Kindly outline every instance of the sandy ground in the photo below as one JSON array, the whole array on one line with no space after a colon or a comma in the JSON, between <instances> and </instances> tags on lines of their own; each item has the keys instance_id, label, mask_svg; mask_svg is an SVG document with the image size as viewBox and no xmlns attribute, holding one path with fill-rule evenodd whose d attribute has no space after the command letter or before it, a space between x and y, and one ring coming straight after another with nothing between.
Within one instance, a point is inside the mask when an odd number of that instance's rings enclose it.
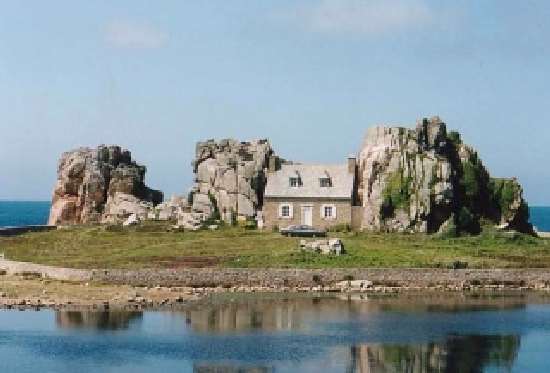
<instances>
[{"instance_id":1,"label":"sandy ground","mask_svg":"<svg viewBox=\"0 0 550 373\"><path fill-rule=\"evenodd\" d=\"M20 276L0 276L0 308L27 307L81 308L127 308L132 309L150 307L168 307L185 303L202 298L208 293L200 289L157 287L151 288L137 287L122 285L108 285L95 283L62 281Z\"/></svg>"}]
</instances>

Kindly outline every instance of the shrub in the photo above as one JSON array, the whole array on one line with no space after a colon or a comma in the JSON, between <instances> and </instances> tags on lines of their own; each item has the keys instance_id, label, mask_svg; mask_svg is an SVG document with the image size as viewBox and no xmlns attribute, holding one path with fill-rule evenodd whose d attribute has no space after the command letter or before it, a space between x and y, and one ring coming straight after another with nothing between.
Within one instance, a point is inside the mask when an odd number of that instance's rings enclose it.
<instances>
[{"instance_id":1,"label":"shrub","mask_svg":"<svg viewBox=\"0 0 550 373\"><path fill-rule=\"evenodd\" d=\"M460 134L456 131L450 131L447 136L449 141L455 146L457 146L461 144L462 142Z\"/></svg>"},{"instance_id":2,"label":"shrub","mask_svg":"<svg viewBox=\"0 0 550 373\"><path fill-rule=\"evenodd\" d=\"M451 265L451 268L454 269L464 269L468 268L468 262L465 262L457 260L458 261L454 261Z\"/></svg>"},{"instance_id":3,"label":"shrub","mask_svg":"<svg viewBox=\"0 0 550 373\"><path fill-rule=\"evenodd\" d=\"M462 207L458 212L457 221L457 228L459 231L477 234L480 230L479 218L475 215L466 207Z\"/></svg>"},{"instance_id":4,"label":"shrub","mask_svg":"<svg viewBox=\"0 0 550 373\"><path fill-rule=\"evenodd\" d=\"M247 219L244 225L244 228L249 230L256 229L257 227L257 222L253 219Z\"/></svg>"},{"instance_id":5,"label":"shrub","mask_svg":"<svg viewBox=\"0 0 550 373\"><path fill-rule=\"evenodd\" d=\"M404 177L402 168L388 177L386 186L383 192L383 196L382 213L386 216L392 216L395 209L407 209L410 205L412 177Z\"/></svg>"},{"instance_id":6,"label":"shrub","mask_svg":"<svg viewBox=\"0 0 550 373\"><path fill-rule=\"evenodd\" d=\"M123 232L123 228L122 225L116 224L109 224L105 226L104 225L104 230L108 232Z\"/></svg>"},{"instance_id":7,"label":"shrub","mask_svg":"<svg viewBox=\"0 0 550 373\"><path fill-rule=\"evenodd\" d=\"M333 226L332 226L327 229L330 232L341 232L346 233L351 231L351 226L348 224L338 224Z\"/></svg>"},{"instance_id":8,"label":"shrub","mask_svg":"<svg viewBox=\"0 0 550 373\"><path fill-rule=\"evenodd\" d=\"M501 214L505 215L509 213L510 207L517 196L520 192L519 184L512 179L504 179L492 178L490 181L489 188L491 196L492 201L499 210Z\"/></svg>"}]
</instances>

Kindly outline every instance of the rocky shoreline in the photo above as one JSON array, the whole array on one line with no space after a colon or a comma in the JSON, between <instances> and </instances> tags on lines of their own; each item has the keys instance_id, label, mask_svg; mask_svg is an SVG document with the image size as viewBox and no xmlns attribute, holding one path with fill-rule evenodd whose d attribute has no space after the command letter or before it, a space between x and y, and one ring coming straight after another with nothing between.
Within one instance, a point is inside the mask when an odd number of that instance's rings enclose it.
<instances>
[{"instance_id":1,"label":"rocky shoreline","mask_svg":"<svg viewBox=\"0 0 550 373\"><path fill-rule=\"evenodd\" d=\"M532 293L550 294L550 271L543 269L482 269L456 270L434 269L290 269L231 269L215 268L168 270L84 270L52 267L0 259L0 309L78 309L101 310L117 309L128 310L157 309L176 309L216 294L247 293L261 293L364 294L389 294L423 292L428 293L511 293L515 294Z\"/></svg>"},{"instance_id":2,"label":"rocky shoreline","mask_svg":"<svg viewBox=\"0 0 550 373\"><path fill-rule=\"evenodd\" d=\"M178 310L208 300L212 295L241 294L284 294L335 295L348 297L348 299L365 299L369 296L379 295L418 294L422 296L437 294L467 294L473 296L514 296L532 294L539 296L550 296L550 286L536 288L496 285L473 286L469 287L437 286L428 287L376 286L369 281L351 281L331 286L295 287L259 286L209 287L196 288L190 287L169 287L157 286L153 288L83 283L81 284L60 282L47 280L29 280L24 278L12 277L7 281L19 283L19 292L11 295L4 291L0 291L0 310L39 310L43 309L60 310L78 310L101 311L118 310L129 311L152 310ZM50 284L66 289L63 294L46 290ZM88 286L101 293L98 297L86 296ZM67 293L67 287L72 287Z\"/></svg>"}]
</instances>

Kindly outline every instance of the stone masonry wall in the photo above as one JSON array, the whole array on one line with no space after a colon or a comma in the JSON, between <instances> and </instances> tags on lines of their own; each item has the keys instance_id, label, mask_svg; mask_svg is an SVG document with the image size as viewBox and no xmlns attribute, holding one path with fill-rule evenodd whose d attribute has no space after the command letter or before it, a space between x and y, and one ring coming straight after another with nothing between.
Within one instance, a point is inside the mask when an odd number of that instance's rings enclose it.
<instances>
[{"instance_id":1,"label":"stone masonry wall","mask_svg":"<svg viewBox=\"0 0 550 373\"><path fill-rule=\"evenodd\" d=\"M302 224L301 219L301 205L313 205L313 226L317 228L328 228L333 226L351 223L351 205L350 201L316 200L302 200L276 199L269 198L264 201L263 213L265 221L272 224L265 227L270 229L276 225L281 229L290 225L297 225ZM334 205L336 208L336 219L323 219L321 216L321 207L326 204ZM279 217L279 207L281 203L288 203L293 205L293 215L291 219Z\"/></svg>"},{"instance_id":2,"label":"stone masonry wall","mask_svg":"<svg viewBox=\"0 0 550 373\"><path fill-rule=\"evenodd\" d=\"M201 268L122 270L84 270L61 268L0 259L0 274L36 273L48 278L75 281L95 281L114 284L126 284L138 286L182 286L205 287L222 286L226 287L237 286L302 287L328 285L341 281L350 279L371 281L376 285L415 288L424 288L440 286L451 286L461 288L471 286L494 286L532 288L550 287L550 271L546 269L442 269L419 268L405 269L363 268L337 269L257 269Z\"/></svg>"},{"instance_id":3,"label":"stone masonry wall","mask_svg":"<svg viewBox=\"0 0 550 373\"><path fill-rule=\"evenodd\" d=\"M491 269L486 270L478 269L427 269L423 268L415 269L345 269L227 269L213 268L193 269L184 269L145 270L133 271L119 270L93 271L91 278L95 280L119 284L179 286L196 286L200 287L219 286L317 286L321 284L328 285L351 278L359 280L370 280L376 285L404 287L416 287L425 288L435 286L465 286L502 285L510 287L529 287L533 288L543 285L547 287L550 283L550 272L546 269L507 269L503 270Z\"/></svg>"}]
</instances>

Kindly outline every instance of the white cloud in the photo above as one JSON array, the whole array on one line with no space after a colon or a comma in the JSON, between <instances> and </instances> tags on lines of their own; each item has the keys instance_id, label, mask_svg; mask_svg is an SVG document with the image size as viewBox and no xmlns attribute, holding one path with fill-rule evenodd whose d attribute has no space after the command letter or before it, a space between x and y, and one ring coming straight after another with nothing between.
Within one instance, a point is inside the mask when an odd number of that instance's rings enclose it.
<instances>
[{"instance_id":1,"label":"white cloud","mask_svg":"<svg viewBox=\"0 0 550 373\"><path fill-rule=\"evenodd\" d=\"M419 28L431 25L436 19L434 12L423 0L322 0L309 6L304 6L294 9L290 17L301 26L310 31L324 33L345 33L367 35L378 35Z\"/></svg>"},{"instance_id":2,"label":"white cloud","mask_svg":"<svg viewBox=\"0 0 550 373\"><path fill-rule=\"evenodd\" d=\"M124 20L116 20L107 24L104 30L106 42L114 47L132 49L153 49L162 47L168 42L168 34L162 31L157 29L151 25Z\"/></svg>"}]
</instances>

